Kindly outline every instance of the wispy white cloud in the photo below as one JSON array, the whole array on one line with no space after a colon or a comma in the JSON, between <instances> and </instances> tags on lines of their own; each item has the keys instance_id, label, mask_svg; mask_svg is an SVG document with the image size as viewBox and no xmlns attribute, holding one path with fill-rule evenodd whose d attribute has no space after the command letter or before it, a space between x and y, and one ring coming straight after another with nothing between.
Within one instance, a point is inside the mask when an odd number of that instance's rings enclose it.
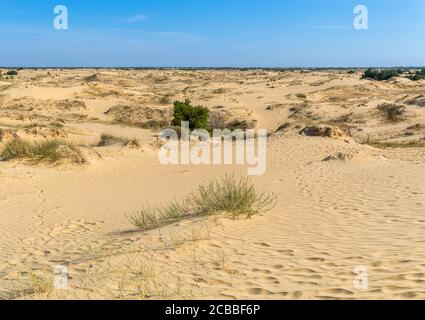
<instances>
[{"instance_id":1,"label":"wispy white cloud","mask_svg":"<svg viewBox=\"0 0 425 320\"><path fill-rule=\"evenodd\" d=\"M126 20L127 23L133 23L145 21L148 17L148 16L144 14L139 14L141 15L134 16L127 19Z\"/></svg>"}]
</instances>

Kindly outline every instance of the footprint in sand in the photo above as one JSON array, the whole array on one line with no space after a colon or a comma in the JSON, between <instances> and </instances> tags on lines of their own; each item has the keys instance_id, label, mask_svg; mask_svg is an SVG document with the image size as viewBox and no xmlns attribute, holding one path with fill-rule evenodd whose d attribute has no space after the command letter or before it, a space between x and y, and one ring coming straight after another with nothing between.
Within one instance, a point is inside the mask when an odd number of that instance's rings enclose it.
<instances>
[{"instance_id":1,"label":"footprint in sand","mask_svg":"<svg viewBox=\"0 0 425 320\"><path fill-rule=\"evenodd\" d=\"M252 289L248 289L248 293L254 295L273 295L273 293L265 289L261 288L250 288Z\"/></svg>"},{"instance_id":2,"label":"footprint in sand","mask_svg":"<svg viewBox=\"0 0 425 320\"><path fill-rule=\"evenodd\" d=\"M258 269L254 268L256 269L252 269L253 272L265 274L270 274L273 273L269 270L262 269Z\"/></svg>"},{"instance_id":3,"label":"footprint in sand","mask_svg":"<svg viewBox=\"0 0 425 320\"><path fill-rule=\"evenodd\" d=\"M257 243L255 244L263 247L270 247L272 246L266 243L260 242L262 243Z\"/></svg>"},{"instance_id":4,"label":"footprint in sand","mask_svg":"<svg viewBox=\"0 0 425 320\"><path fill-rule=\"evenodd\" d=\"M307 258L307 260L315 262L324 262L325 260L325 259L317 257L313 257L311 258Z\"/></svg>"},{"instance_id":5,"label":"footprint in sand","mask_svg":"<svg viewBox=\"0 0 425 320\"><path fill-rule=\"evenodd\" d=\"M287 255L294 256L294 250L288 249L290 250L278 250L278 253L281 253Z\"/></svg>"},{"instance_id":6,"label":"footprint in sand","mask_svg":"<svg viewBox=\"0 0 425 320\"><path fill-rule=\"evenodd\" d=\"M335 288L333 289L329 289L326 291L332 294L343 295L353 295L354 293L352 291L344 289Z\"/></svg>"},{"instance_id":7,"label":"footprint in sand","mask_svg":"<svg viewBox=\"0 0 425 320\"><path fill-rule=\"evenodd\" d=\"M415 292L405 292L398 295L398 296L402 298L409 299L415 299L417 297L417 293Z\"/></svg>"},{"instance_id":8,"label":"footprint in sand","mask_svg":"<svg viewBox=\"0 0 425 320\"><path fill-rule=\"evenodd\" d=\"M208 279L207 282L210 285L219 285L228 287L232 287L234 286L230 283L226 281L218 279Z\"/></svg>"}]
</instances>

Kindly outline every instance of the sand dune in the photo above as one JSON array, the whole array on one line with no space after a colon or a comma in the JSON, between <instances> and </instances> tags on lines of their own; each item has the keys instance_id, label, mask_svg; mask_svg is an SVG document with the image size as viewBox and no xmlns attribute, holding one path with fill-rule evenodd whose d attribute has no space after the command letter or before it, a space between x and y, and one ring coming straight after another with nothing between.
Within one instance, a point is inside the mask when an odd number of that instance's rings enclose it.
<instances>
[{"instance_id":1,"label":"sand dune","mask_svg":"<svg viewBox=\"0 0 425 320\"><path fill-rule=\"evenodd\" d=\"M88 161L85 165L32 165L19 161L0 162L0 298L123 299L386 299L424 299L425 265L425 155L421 143L425 137L425 112L422 101L424 82L388 81L381 83L360 79L360 75L337 71L310 72L240 71L36 70L22 70L16 78L1 82L0 89L0 130L33 139L49 139L61 131L61 137L79 145ZM247 168L235 165L195 166L164 166L158 162L156 140L158 129L146 127L147 121L168 122L174 100L186 99L214 110L222 110L226 120L243 119L253 127L269 130L266 175L250 178L258 188L275 192L279 201L273 210L246 220L235 220L220 216L187 221L156 230L138 232L125 216L140 210L147 202L160 205L191 193L198 185L229 173L245 176ZM102 148L93 146L104 133L140 140L141 148L136 149L115 145ZM335 127L351 134L340 137L312 137L299 134L304 127L318 125ZM70 273L70 287L67 291L51 288L54 265L66 265ZM377 108L384 103L403 105L406 109L403 120L391 123ZM368 269L368 289L356 289L353 284L359 265Z\"/></svg>"}]
</instances>

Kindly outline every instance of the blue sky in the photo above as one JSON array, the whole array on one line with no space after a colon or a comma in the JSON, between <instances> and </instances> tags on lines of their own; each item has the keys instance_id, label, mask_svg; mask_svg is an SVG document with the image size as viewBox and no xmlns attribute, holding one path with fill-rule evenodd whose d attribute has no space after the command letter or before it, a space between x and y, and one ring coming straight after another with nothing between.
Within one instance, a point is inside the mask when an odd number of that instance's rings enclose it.
<instances>
[{"instance_id":1,"label":"blue sky","mask_svg":"<svg viewBox=\"0 0 425 320\"><path fill-rule=\"evenodd\" d=\"M164 0L7 0L0 0L0 66L62 66L66 67L85 66L132 66L159 67L163 66L190 67L206 66L215 67L231 66L236 67L333 67L425 65L425 1L420 0ZM69 30L57 30L53 28L54 6L60 4L66 5L69 11ZM369 29L360 31L353 28L354 7L360 4L366 5L369 11Z\"/></svg>"}]
</instances>

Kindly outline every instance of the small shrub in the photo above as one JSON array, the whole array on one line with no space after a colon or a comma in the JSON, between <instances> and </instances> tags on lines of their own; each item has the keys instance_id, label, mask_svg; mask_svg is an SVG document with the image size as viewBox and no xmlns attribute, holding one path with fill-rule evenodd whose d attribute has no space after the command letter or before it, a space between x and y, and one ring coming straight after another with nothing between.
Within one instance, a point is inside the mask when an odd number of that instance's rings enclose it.
<instances>
[{"instance_id":1,"label":"small shrub","mask_svg":"<svg viewBox=\"0 0 425 320\"><path fill-rule=\"evenodd\" d=\"M225 118L223 112L219 111L214 111L209 114L208 127L211 129L222 129L220 130L226 129L226 123Z\"/></svg>"},{"instance_id":2,"label":"small shrub","mask_svg":"<svg viewBox=\"0 0 425 320\"><path fill-rule=\"evenodd\" d=\"M52 164L56 164L66 159L70 160L75 163L85 163L85 159L77 148L71 144L65 141L56 139L52 140L46 140L39 142L31 142L20 138L16 138L5 144L0 153L0 161L8 161L18 159L28 160L33 163L37 163L46 162Z\"/></svg>"},{"instance_id":3,"label":"small shrub","mask_svg":"<svg viewBox=\"0 0 425 320\"><path fill-rule=\"evenodd\" d=\"M424 80L425 78L425 68L419 71L415 71L417 72L415 74L408 77L410 80L415 81Z\"/></svg>"},{"instance_id":4,"label":"small shrub","mask_svg":"<svg viewBox=\"0 0 425 320\"><path fill-rule=\"evenodd\" d=\"M239 129L242 130L246 130L255 128L255 122L250 122L246 120L233 120L227 124L227 128L232 131L235 130Z\"/></svg>"},{"instance_id":5,"label":"small shrub","mask_svg":"<svg viewBox=\"0 0 425 320\"><path fill-rule=\"evenodd\" d=\"M14 76L18 75L18 71L14 70L10 70L4 74L7 76Z\"/></svg>"},{"instance_id":6,"label":"small shrub","mask_svg":"<svg viewBox=\"0 0 425 320\"><path fill-rule=\"evenodd\" d=\"M379 106L378 105L378 109L381 114L387 121L392 122L398 122L403 120L406 113L406 109L405 106L386 103Z\"/></svg>"},{"instance_id":7,"label":"small shrub","mask_svg":"<svg viewBox=\"0 0 425 320\"><path fill-rule=\"evenodd\" d=\"M270 210L275 206L276 200L275 194L262 192L258 191L246 178L238 179L234 176L227 176L221 179L200 186L196 192L181 201L172 201L168 206L161 208L147 206L134 216L128 217L129 221L135 226L142 230L149 230L158 228L175 223L181 220L223 213L228 214L235 218L240 217L244 217L248 218L260 212L266 212Z\"/></svg>"},{"instance_id":8,"label":"small shrub","mask_svg":"<svg viewBox=\"0 0 425 320\"><path fill-rule=\"evenodd\" d=\"M369 68L364 73L362 77L364 79L368 78L380 81L388 80L394 77L395 77L399 76L402 72L402 70L390 69L385 69L381 70L377 69Z\"/></svg>"},{"instance_id":9,"label":"small shrub","mask_svg":"<svg viewBox=\"0 0 425 320\"><path fill-rule=\"evenodd\" d=\"M102 134L100 138L100 141L95 145L98 147L103 147L110 146L118 144L124 146L129 146L139 148L140 144L138 140L136 139L131 139L124 137L118 137L113 135L107 134Z\"/></svg>"},{"instance_id":10,"label":"small shrub","mask_svg":"<svg viewBox=\"0 0 425 320\"><path fill-rule=\"evenodd\" d=\"M302 93L298 93L297 95L296 93L296 97L300 98L301 99L305 99L308 97L306 95Z\"/></svg>"},{"instance_id":11,"label":"small shrub","mask_svg":"<svg viewBox=\"0 0 425 320\"><path fill-rule=\"evenodd\" d=\"M188 121L190 129L194 130L195 129L206 129L208 125L208 121L209 111L207 108L200 106L192 106L190 100L186 99L185 102L174 101L174 117L172 123L173 126L180 126L182 121Z\"/></svg>"}]
</instances>

